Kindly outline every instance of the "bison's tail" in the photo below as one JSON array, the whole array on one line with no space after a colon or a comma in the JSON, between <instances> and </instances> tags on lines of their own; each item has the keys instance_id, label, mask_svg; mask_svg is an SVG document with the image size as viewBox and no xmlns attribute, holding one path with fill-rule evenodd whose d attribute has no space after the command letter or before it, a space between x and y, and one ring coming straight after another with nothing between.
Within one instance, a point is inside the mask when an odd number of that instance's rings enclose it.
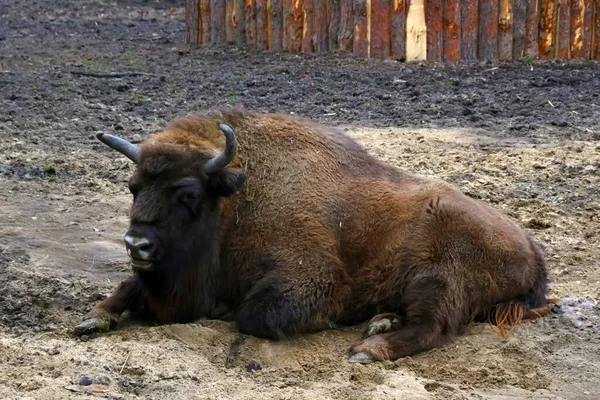
<instances>
[{"instance_id":1,"label":"bison's tail","mask_svg":"<svg viewBox=\"0 0 600 400\"><path fill-rule=\"evenodd\" d=\"M492 309L488 315L488 321L501 336L506 340L510 334L519 324L537 319L545 316L549 314L548 304L552 304L556 303L558 299L548 298L546 296L548 289L548 279L547 266L540 249L530 237L529 242L535 256L534 263L534 267L536 270L536 277L534 283L527 294L513 299L507 302L496 304Z\"/></svg>"}]
</instances>

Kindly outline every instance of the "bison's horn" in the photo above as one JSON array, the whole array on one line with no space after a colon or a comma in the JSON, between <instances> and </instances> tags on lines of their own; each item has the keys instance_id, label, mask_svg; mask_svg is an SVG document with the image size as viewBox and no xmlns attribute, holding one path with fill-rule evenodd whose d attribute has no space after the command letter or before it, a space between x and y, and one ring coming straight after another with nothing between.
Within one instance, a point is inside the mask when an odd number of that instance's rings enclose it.
<instances>
[{"instance_id":1,"label":"bison's horn","mask_svg":"<svg viewBox=\"0 0 600 400\"><path fill-rule=\"evenodd\" d=\"M225 167L232 161L235 156L237 149L238 144L233 131L229 126L224 124L220 124L219 127L225 135L226 139L226 146L224 151L220 154L214 157L206 162L203 168L204 173L208 175L217 172Z\"/></svg>"},{"instance_id":2,"label":"bison's horn","mask_svg":"<svg viewBox=\"0 0 600 400\"><path fill-rule=\"evenodd\" d=\"M140 158L140 153L139 148L135 145L121 138L99 131L100 132L96 132L96 136L99 140L113 149L123 154L132 161L137 164Z\"/></svg>"}]
</instances>

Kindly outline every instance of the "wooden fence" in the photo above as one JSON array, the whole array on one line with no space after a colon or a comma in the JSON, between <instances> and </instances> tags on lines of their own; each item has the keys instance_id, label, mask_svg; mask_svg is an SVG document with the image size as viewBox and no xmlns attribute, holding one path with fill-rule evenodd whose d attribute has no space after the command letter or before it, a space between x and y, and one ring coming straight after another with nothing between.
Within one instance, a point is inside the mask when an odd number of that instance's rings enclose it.
<instances>
[{"instance_id":1,"label":"wooden fence","mask_svg":"<svg viewBox=\"0 0 600 400\"><path fill-rule=\"evenodd\" d=\"M342 50L350 51L361 57L388 58L410 61L422 60L450 62L476 60L506 61L526 57L545 59L600 59L600 0L187 0L185 42L191 45L204 45L228 42L258 50L283 51L309 53Z\"/></svg>"}]
</instances>

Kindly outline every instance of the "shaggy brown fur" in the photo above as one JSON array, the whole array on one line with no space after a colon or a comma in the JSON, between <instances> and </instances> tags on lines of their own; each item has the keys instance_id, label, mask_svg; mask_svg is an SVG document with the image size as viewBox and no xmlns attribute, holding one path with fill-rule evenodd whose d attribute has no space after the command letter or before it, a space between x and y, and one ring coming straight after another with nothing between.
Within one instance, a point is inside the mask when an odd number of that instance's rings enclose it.
<instances>
[{"instance_id":1,"label":"shaggy brown fur","mask_svg":"<svg viewBox=\"0 0 600 400\"><path fill-rule=\"evenodd\" d=\"M351 347L350 354L363 353L375 360L396 359L448 343L472 318L490 317L504 335L520 321L544 314L547 279L546 265L537 244L516 224L488 206L465 195L447 183L407 173L378 161L343 133L293 116L258 114L230 109L176 119L161 132L151 135L141 146L141 159L129 185L135 197L131 212L131 229L152 236L161 246L151 271L136 271L132 278L122 284L110 298L98 304L90 316L108 316L115 322L123 311L146 311L160 323L191 321L201 317L236 319L242 333L275 339L343 324L355 324L381 313L397 313L389 332L375 334ZM223 149L225 139L218 126L221 122L231 126L240 145L235 160L219 173L209 176L201 174L201 165ZM179 193L171 184L185 178L194 180L192 195Z\"/></svg>"}]
</instances>

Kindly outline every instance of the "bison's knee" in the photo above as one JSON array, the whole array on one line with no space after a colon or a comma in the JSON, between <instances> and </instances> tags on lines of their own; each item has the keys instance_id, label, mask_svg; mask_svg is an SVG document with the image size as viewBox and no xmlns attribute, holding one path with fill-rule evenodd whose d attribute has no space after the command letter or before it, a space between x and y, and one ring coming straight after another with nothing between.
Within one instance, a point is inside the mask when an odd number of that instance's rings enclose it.
<instances>
[{"instance_id":1,"label":"bison's knee","mask_svg":"<svg viewBox=\"0 0 600 400\"><path fill-rule=\"evenodd\" d=\"M274 287L269 285L255 292L241 305L238 317L238 327L241 332L249 335L277 340L292 336L296 333L297 329L303 318L302 312L299 306L293 304L285 299L281 291Z\"/></svg>"}]
</instances>

